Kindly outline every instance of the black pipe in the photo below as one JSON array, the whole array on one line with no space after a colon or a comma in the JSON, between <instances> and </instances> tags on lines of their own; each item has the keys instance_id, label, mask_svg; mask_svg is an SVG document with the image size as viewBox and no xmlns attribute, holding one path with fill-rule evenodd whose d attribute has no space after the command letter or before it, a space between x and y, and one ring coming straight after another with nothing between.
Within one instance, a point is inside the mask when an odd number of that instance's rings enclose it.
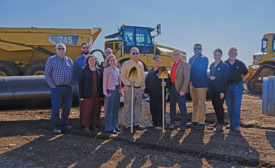
<instances>
[{"instance_id":1,"label":"black pipe","mask_svg":"<svg viewBox=\"0 0 275 168\"><path fill-rule=\"evenodd\" d=\"M0 77L0 109L23 108L50 107L51 105L51 101L50 88L48 84L47 84L43 75L39 75L41 76L14 76ZM76 88L73 89L74 96L77 100Z\"/></svg>"}]
</instances>

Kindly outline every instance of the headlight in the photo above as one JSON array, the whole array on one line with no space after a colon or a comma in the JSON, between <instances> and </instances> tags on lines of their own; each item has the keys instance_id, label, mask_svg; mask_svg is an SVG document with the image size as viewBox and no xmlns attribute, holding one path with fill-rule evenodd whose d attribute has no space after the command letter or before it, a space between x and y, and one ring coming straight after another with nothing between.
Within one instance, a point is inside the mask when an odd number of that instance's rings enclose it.
<instances>
[{"instance_id":1,"label":"headlight","mask_svg":"<svg viewBox=\"0 0 275 168\"><path fill-rule=\"evenodd\" d=\"M262 58L261 54L260 56L254 56L254 60L261 60Z\"/></svg>"}]
</instances>

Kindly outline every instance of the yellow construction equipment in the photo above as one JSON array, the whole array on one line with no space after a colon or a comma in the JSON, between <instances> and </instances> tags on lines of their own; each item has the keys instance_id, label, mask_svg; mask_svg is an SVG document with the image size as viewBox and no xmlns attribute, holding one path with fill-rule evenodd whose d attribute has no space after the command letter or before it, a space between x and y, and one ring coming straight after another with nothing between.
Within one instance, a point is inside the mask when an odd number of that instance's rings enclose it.
<instances>
[{"instance_id":1,"label":"yellow construction equipment","mask_svg":"<svg viewBox=\"0 0 275 168\"><path fill-rule=\"evenodd\" d=\"M153 67L152 60L155 55L160 55L162 62L162 66L170 67L173 61L172 57L172 53L175 49L173 48L157 44L154 43L154 38L161 34L161 28L160 24L155 28L150 27L146 27L130 26L122 25L116 33L104 37L107 39L112 39L105 42L105 49L110 48L113 50L114 54L121 65L130 58L130 50L133 46L139 48L139 59L144 65L144 69L147 70ZM181 51L183 59L186 60L186 52ZM154 36L153 33L155 32L157 33ZM102 53L102 51L96 50L98 51Z\"/></svg>"},{"instance_id":2,"label":"yellow construction equipment","mask_svg":"<svg viewBox=\"0 0 275 168\"><path fill-rule=\"evenodd\" d=\"M247 82L247 87L249 91L254 92L260 93L262 91L262 87L263 77L271 76L275 76L275 33L268 33L270 34L265 34L262 40L261 53L255 53L253 57L253 65L249 66L249 78Z\"/></svg>"},{"instance_id":3,"label":"yellow construction equipment","mask_svg":"<svg viewBox=\"0 0 275 168\"><path fill-rule=\"evenodd\" d=\"M60 42L65 44L67 46L67 50L66 55L70 57L75 61L75 58L81 55L80 45L84 42L88 42L92 45L101 31L101 28L85 29L70 29L48 28L0 28L0 76L32 75L40 75L44 74L44 68L47 58L55 54L55 45Z\"/></svg>"}]
</instances>

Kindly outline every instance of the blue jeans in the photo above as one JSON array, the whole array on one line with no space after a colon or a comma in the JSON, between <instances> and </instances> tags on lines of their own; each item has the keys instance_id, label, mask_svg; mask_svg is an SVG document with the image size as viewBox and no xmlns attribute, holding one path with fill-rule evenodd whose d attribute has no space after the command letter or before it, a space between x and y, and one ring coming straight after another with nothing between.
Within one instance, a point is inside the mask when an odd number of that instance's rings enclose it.
<instances>
[{"instance_id":1,"label":"blue jeans","mask_svg":"<svg viewBox=\"0 0 275 168\"><path fill-rule=\"evenodd\" d=\"M58 126L66 124L68 117L70 113L70 109L72 105L72 87L67 86L56 86L56 88L51 88L51 105L52 103L51 112L51 125L54 129ZM59 114L59 110L61 106L62 107L62 111L61 118L60 120Z\"/></svg>"},{"instance_id":2,"label":"blue jeans","mask_svg":"<svg viewBox=\"0 0 275 168\"><path fill-rule=\"evenodd\" d=\"M118 128L118 113L120 105L120 89L118 85L116 88L116 90L107 90L108 94L110 94L112 95L108 98L106 95L105 98L105 131L113 131Z\"/></svg>"},{"instance_id":3,"label":"blue jeans","mask_svg":"<svg viewBox=\"0 0 275 168\"><path fill-rule=\"evenodd\" d=\"M226 99L226 104L228 109L228 113L230 121L230 125L233 127L239 127L240 125L240 120L241 106L243 90L243 85L241 82L240 84L232 86L233 85L229 85L227 88Z\"/></svg>"},{"instance_id":4,"label":"blue jeans","mask_svg":"<svg viewBox=\"0 0 275 168\"><path fill-rule=\"evenodd\" d=\"M170 96L170 112L171 124L175 124L176 123L175 119L176 113L176 103L178 103L181 114L181 121L180 126L182 127L186 125L187 117L186 100L186 99L185 95L181 96L179 94L176 89L174 84L172 84L169 90Z\"/></svg>"}]
</instances>

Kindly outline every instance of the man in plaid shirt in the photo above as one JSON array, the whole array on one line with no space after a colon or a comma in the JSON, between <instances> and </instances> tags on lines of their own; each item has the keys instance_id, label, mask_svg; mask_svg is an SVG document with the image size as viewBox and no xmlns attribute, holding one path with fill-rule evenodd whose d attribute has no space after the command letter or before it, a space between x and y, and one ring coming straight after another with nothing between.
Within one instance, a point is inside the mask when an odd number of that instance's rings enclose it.
<instances>
[{"instance_id":1,"label":"man in plaid shirt","mask_svg":"<svg viewBox=\"0 0 275 168\"><path fill-rule=\"evenodd\" d=\"M71 129L72 127L67 124L67 120L70 113L70 109L72 104L72 95L73 73L73 62L71 58L65 56L66 50L66 46L62 43L58 43L56 46L56 55L49 57L46 63L45 70L45 78L47 82L51 88L51 101L52 105L51 110L51 125L53 128L53 134L60 134L62 129ZM59 114L59 110L62 106L62 114L60 120Z\"/></svg>"}]
</instances>

